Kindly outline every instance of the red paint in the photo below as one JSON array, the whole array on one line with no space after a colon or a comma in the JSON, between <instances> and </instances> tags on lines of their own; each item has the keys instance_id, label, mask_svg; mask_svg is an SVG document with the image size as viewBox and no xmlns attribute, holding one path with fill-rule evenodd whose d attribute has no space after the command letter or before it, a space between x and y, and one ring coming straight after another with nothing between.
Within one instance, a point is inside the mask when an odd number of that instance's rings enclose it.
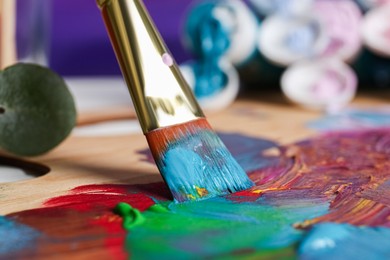
<instances>
[{"instance_id":1,"label":"red paint","mask_svg":"<svg viewBox=\"0 0 390 260\"><path fill-rule=\"evenodd\" d=\"M226 198L239 202L248 202L260 199L258 202L276 206L275 201L283 202L280 206L294 204L298 197L302 203L330 202L329 212L323 216L301 223L300 227L306 227L319 222L345 222L357 225L382 226L390 227L390 129L360 132L331 134L280 148L281 153L276 163L254 171L249 175L257 186L249 190L229 195ZM169 191L163 183L145 184L145 185L91 185L74 188L69 194L50 199L45 203L43 208L19 212L7 216L7 218L34 228L43 234L37 242L38 247L27 249L23 253L31 258L38 258L63 255L70 259L76 256L80 258L126 259L128 256L124 249L126 234L121 226L122 220L113 213L113 208L120 202L125 202L142 211L154 204L154 200L162 201L170 199ZM265 160L260 154L255 160Z\"/></svg>"},{"instance_id":2,"label":"red paint","mask_svg":"<svg viewBox=\"0 0 390 260\"><path fill-rule=\"evenodd\" d=\"M169 192L162 183L153 183L155 184L141 185L91 185L81 186L71 190L69 195L64 195L50 199L44 203L44 206L49 207L55 207L68 208L81 211L89 211L93 209L106 208L112 209L120 202L125 202L141 211L143 211L154 204L153 198L159 200L165 200L169 199Z\"/></svg>"},{"instance_id":3,"label":"red paint","mask_svg":"<svg viewBox=\"0 0 390 260\"><path fill-rule=\"evenodd\" d=\"M112 212L108 213L91 220L90 223L91 226L99 226L104 228L107 235L106 240L105 238L104 244L105 248L117 259L127 259L128 257L127 253L123 248L125 243L126 231L122 227L122 218Z\"/></svg>"},{"instance_id":4,"label":"red paint","mask_svg":"<svg viewBox=\"0 0 390 260\"><path fill-rule=\"evenodd\" d=\"M155 204L153 199L161 201L170 199L169 191L163 183L153 183L145 185L93 185L81 186L71 190L70 194L53 198L45 202L43 208L36 209L19 212L8 215L7 217L21 224L27 225L41 232L42 236L37 241L38 250L34 247L25 250L24 254L32 258L49 257L59 255L64 255L68 258L76 257L90 259L90 258L113 259L128 259L128 254L124 249L125 245L126 233L122 226L122 219L117 215L113 213L114 207L120 202L125 202L142 211ZM88 248L94 248L92 251Z\"/></svg>"}]
</instances>

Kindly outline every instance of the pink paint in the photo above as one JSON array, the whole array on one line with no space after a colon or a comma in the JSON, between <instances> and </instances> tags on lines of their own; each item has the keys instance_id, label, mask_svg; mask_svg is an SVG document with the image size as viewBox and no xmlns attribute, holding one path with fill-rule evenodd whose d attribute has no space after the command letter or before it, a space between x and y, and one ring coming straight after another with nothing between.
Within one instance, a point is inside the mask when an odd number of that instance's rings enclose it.
<instances>
[{"instance_id":1,"label":"pink paint","mask_svg":"<svg viewBox=\"0 0 390 260\"><path fill-rule=\"evenodd\" d=\"M329 99L338 95L345 91L346 85L345 87L346 82L343 79L340 74L332 70L326 70L320 79L311 90L312 90L313 97L314 96L318 99L325 100Z\"/></svg>"},{"instance_id":2,"label":"pink paint","mask_svg":"<svg viewBox=\"0 0 390 260\"><path fill-rule=\"evenodd\" d=\"M390 47L390 22L389 24L389 28L388 28L384 31L383 36L387 41Z\"/></svg>"},{"instance_id":3,"label":"pink paint","mask_svg":"<svg viewBox=\"0 0 390 260\"><path fill-rule=\"evenodd\" d=\"M319 17L323 22L329 39L329 43L323 54L326 57L331 57L335 56L341 58L345 61L350 60L357 54L361 47L362 43L360 33L360 28L362 17L361 12L356 4L351 0L339 0L335 1L321 0L316 0L314 6L315 15Z\"/></svg>"}]
</instances>

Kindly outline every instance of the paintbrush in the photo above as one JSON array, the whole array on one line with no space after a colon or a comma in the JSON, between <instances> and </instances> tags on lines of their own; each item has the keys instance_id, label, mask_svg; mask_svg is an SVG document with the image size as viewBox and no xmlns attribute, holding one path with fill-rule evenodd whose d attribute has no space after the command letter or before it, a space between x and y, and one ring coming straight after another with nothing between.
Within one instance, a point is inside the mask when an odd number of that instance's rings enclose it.
<instances>
[{"instance_id":1,"label":"paintbrush","mask_svg":"<svg viewBox=\"0 0 390 260\"><path fill-rule=\"evenodd\" d=\"M164 180L168 186L175 200L179 202L202 199L234 192L246 189L252 186L252 182L224 145L207 121L191 90L185 81L141 0L98 0L97 2L101 10L104 21L124 77L129 89L139 121L147 140L157 166Z\"/></svg>"}]
</instances>

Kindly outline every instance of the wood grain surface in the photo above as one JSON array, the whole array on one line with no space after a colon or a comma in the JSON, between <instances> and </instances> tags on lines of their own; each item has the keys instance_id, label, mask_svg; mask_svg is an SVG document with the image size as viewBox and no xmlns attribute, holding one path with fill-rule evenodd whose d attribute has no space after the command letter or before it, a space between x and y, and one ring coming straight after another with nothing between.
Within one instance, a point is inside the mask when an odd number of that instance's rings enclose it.
<instances>
[{"instance_id":1,"label":"wood grain surface","mask_svg":"<svg viewBox=\"0 0 390 260\"><path fill-rule=\"evenodd\" d=\"M46 155L32 158L18 158L50 167L50 173L31 180L0 184L0 211L1 215L23 210L40 207L44 201L55 196L62 195L74 187L89 184L129 184L154 182L162 180L155 166L145 161L145 156L138 152L147 148L147 144L143 135L141 133L129 135L94 137L77 136L72 135L58 147ZM248 93L243 95L233 104L223 111L207 114L208 120L216 131L224 133L238 133L250 136L268 139L284 144L317 135L315 131L304 126L306 122L323 117L320 112L309 111L293 105L288 102L278 93L258 93L254 94ZM351 105L355 107L377 107L387 105L390 98L390 92L362 92ZM125 117L122 112L127 108L120 108L116 116ZM111 119L106 113L102 113L107 121ZM11 156L2 151L1 156ZM92 122L96 120L96 113L94 116Z\"/></svg>"}]
</instances>

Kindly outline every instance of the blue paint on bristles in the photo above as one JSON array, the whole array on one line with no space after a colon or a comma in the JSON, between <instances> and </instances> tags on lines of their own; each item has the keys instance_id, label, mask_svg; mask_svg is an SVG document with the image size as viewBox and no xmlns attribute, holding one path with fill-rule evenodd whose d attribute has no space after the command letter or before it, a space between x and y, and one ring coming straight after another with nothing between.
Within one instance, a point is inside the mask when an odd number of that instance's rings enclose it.
<instances>
[{"instance_id":1,"label":"blue paint on bristles","mask_svg":"<svg viewBox=\"0 0 390 260\"><path fill-rule=\"evenodd\" d=\"M252 187L253 183L242 168L237 162L217 135L212 129L205 118L194 120L181 124L154 130L146 134L149 145L157 165L176 202L181 202L191 200L197 200L240 191Z\"/></svg>"}]
</instances>

